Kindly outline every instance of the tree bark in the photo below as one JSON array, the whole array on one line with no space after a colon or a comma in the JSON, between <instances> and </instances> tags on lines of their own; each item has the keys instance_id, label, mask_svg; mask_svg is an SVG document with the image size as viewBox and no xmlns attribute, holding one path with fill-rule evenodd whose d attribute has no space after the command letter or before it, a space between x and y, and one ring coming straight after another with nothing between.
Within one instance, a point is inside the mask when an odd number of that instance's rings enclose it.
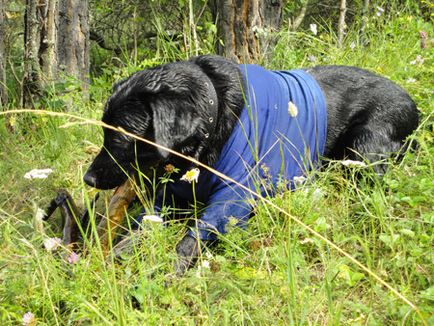
<instances>
[{"instance_id":1,"label":"tree bark","mask_svg":"<svg viewBox=\"0 0 434 326\"><path fill-rule=\"evenodd\" d=\"M41 36L41 28L39 25L39 21L38 2L35 0L26 0L25 17L24 46L24 67L22 97L22 105L25 107L32 107L34 102L40 97L43 88L42 77L39 60L39 51Z\"/></svg>"},{"instance_id":2,"label":"tree bark","mask_svg":"<svg viewBox=\"0 0 434 326\"><path fill-rule=\"evenodd\" d=\"M188 46L190 54L193 54L197 56L199 53L199 48L200 48L196 30L196 25L194 21L193 3L192 0L189 0L189 33L192 40L186 44L190 44Z\"/></svg>"},{"instance_id":3,"label":"tree bark","mask_svg":"<svg viewBox=\"0 0 434 326\"><path fill-rule=\"evenodd\" d=\"M83 90L87 91L89 67L89 55L88 0L26 0L24 50L24 69L22 103L24 107L33 107L35 102L39 100L47 87L53 83L63 81L65 77L72 77L79 82Z\"/></svg>"},{"instance_id":4,"label":"tree bark","mask_svg":"<svg viewBox=\"0 0 434 326\"><path fill-rule=\"evenodd\" d=\"M220 41L217 45L217 53L238 62L258 62L269 52L274 42L272 33L278 30L281 20L283 4L283 0L215 0L210 2L211 9L214 19L217 23L218 37Z\"/></svg>"},{"instance_id":5,"label":"tree bark","mask_svg":"<svg viewBox=\"0 0 434 326\"><path fill-rule=\"evenodd\" d=\"M347 8L346 5L346 0L341 0L340 3L340 11L338 27L338 47L342 47L343 40L346 28L346 24L345 21Z\"/></svg>"},{"instance_id":6,"label":"tree bark","mask_svg":"<svg viewBox=\"0 0 434 326\"><path fill-rule=\"evenodd\" d=\"M6 83L6 59L4 39L5 35L6 35L5 31L6 27L5 20L5 14L4 16L5 11L4 4L5 4L4 0L0 0L0 111L7 103L8 99L8 95Z\"/></svg>"},{"instance_id":7,"label":"tree bark","mask_svg":"<svg viewBox=\"0 0 434 326\"><path fill-rule=\"evenodd\" d=\"M60 0L59 12L58 45L58 58L59 68L69 76L76 78L81 84L82 90L87 90L88 86L89 70L89 49L88 0Z\"/></svg>"}]
</instances>

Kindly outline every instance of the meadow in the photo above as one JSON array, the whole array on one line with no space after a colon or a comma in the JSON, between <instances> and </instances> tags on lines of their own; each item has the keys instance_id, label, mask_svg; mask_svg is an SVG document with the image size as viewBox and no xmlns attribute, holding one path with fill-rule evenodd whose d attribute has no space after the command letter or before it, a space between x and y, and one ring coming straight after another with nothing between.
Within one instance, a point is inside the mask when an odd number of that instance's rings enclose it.
<instances>
[{"instance_id":1,"label":"meadow","mask_svg":"<svg viewBox=\"0 0 434 326\"><path fill-rule=\"evenodd\" d=\"M133 251L116 260L111 256L104 260L97 244L93 244L86 255L80 254L74 259L65 259L65 249L50 251L43 246L46 239L61 236L59 215L42 224L37 218L37 211L46 207L59 188L66 188L83 208L96 192L83 184L81 177L102 143L101 127L67 116L27 113L0 115L0 325L59 325L221 324L362 325L434 325L434 200L434 122L434 57L433 44L421 49L420 31L425 31L433 39L434 27L416 16L403 12L390 19L371 22L366 31L369 42L363 45L357 30L349 30L342 48L336 47L336 36L330 27L318 25L318 33L281 31L272 54L261 63L271 69L286 69L323 64L342 64L363 67L390 78L409 92L421 112L421 124L411 139L419 144L417 149L407 153L401 162L392 165L381 180L369 167L344 168L340 162L331 162L327 169L313 172L311 177L293 191L259 202L248 229L231 228L214 250L204 251L196 266L181 278L173 277L174 248L185 230L183 223L168 222L169 228L157 223L146 222ZM124 62L120 67L103 66L104 73L91 81L88 98L72 83L62 96L48 96L38 108L63 113L66 106L71 116L99 120L113 82L137 70L186 56L166 43L154 57L143 61ZM44 179L25 179L25 172L35 169L50 168L54 172ZM104 192L97 211L105 213L105 201L112 193ZM366 267L370 273L354 263L354 259ZM7 130L5 121L14 128L13 132Z\"/></svg>"}]
</instances>

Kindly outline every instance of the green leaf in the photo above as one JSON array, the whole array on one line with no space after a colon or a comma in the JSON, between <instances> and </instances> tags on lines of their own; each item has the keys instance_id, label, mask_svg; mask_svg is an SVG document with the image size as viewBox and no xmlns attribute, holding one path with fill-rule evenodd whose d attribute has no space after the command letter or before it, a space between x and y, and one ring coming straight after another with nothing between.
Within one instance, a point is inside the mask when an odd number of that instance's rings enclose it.
<instances>
[{"instance_id":1,"label":"green leaf","mask_svg":"<svg viewBox=\"0 0 434 326\"><path fill-rule=\"evenodd\" d=\"M380 241L381 241L387 245L391 248L393 249L395 244L396 244L400 237L400 235L394 234L390 235L382 234L379 237Z\"/></svg>"},{"instance_id":2,"label":"green leaf","mask_svg":"<svg viewBox=\"0 0 434 326\"><path fill-rule=\"evenodd\" d=\"M362 273L353 271L350 267L344 264L343 264L339 266L339 272L340 270L339 276L345 280L348 285L352 287L356 285L360 280L361 280L366 276Z\"/></svg>"},{"instance_id":3,"label":"green leaf","mask_svg":"<svg viewBox=\"0 0 434 326\"><path fill-rule=\"evenodd\" d=\"M421 292L420 293L421 297L428 300L433 301L434 301L434 286L431 286L431 287Z\"/></svg>"},{"instance_id":4,"label":"green leaf","mask_svg":"<svg viewBox=\"0 0 434 326\"><path fill-rule=\"evenodd\" d=\"M401 229L400 232L402 234L412 238L416 235L415 234L412 230L408 229Z\"/></svg>"}]
</instances>

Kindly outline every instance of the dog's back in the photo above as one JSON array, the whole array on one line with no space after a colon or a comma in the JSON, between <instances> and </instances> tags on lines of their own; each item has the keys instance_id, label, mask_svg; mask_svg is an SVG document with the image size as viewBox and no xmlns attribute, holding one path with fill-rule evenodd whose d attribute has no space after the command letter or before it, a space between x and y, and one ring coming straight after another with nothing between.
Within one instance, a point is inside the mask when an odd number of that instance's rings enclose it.
<instances>
[{"instance_id":1,"label":"dog's back","mask_svg":"<svg viewBox=\"0 0 434 326\"><path fill-rule=\"evenodd\" d=\"M386 158L392 153L399 152L403 146L407 137L416 129L419 121L418 111L414 102L403 89L388 79L363 69L345 66L318 66L307 70L318 82L326 97L328 114L328 129L325 156L330 158L341 159L345 157L358 160L365 159L376 161ZM381 164L376 166L377 172L384 172L385 167Z\"/></svg>"}]
</instances>

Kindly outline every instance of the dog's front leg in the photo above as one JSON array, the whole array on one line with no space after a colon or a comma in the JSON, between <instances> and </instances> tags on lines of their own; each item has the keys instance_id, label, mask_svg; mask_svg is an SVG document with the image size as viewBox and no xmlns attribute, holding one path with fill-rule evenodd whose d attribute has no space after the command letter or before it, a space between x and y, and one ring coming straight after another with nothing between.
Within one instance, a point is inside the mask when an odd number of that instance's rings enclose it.
<instances>
[{"instance_id":1,"label":"dog's front leg","mask_svg":"<svg viewBox=\"0 0 434 326\"><path fill-rule=\"evenodd\" d=\"M174 266L174 271L177 276L181 276L190 268L194 266L200 254L203 245L202 241L195 238L189 235L185 235L182 240L178 243L176 247L177 257Z\"/></svg>"},{"instance_id":2,"label":"dog's front leg","mask_svg":"<svg viewBox=\"0 0 434 326\"><path fill-rule=\"evenodd\" d=\"M181 276L191 268L195 266L198 259L202 254L203 248L210 248L214 246L217 242L217 240L210 240L206 241L197 239L187 234L183 238L176 246L176 253L177 255L173 270L177 276Z\"/></svg>"}]
</instances>

